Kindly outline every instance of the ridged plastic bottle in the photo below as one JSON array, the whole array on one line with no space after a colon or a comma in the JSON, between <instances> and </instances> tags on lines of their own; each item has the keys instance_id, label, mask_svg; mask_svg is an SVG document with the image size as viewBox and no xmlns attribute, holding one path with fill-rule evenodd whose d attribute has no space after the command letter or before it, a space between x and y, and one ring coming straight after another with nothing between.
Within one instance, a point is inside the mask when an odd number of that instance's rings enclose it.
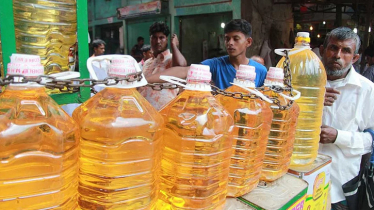
<instances>
[{"instance_id":1,"label":"ridged plastic bottle","mask_svg":"<svg viewBox=\"0 0 374 210\"><path fill-rule=\"evenodd\" d=\"M295 42L295 46L290 53L290 66L292 77L292 86L301 92L301 96L297 102L300 108L300 112L297 125L291 165L305 165L313 163L313 162L317 156L318 151L321 127L325 88L327 78L324 66L318 56L311 50L309 45L310 41L308 32L298 32ZM283 67L284 58L282 58L277 65L277 67Z\"/></svg>"},{"instance_id":2,"label":"ridged plastic bottle","mask_svg":"<svg viewBox=\"0 0 374 210\"><path fill-rule=\"evenodd\" d=\"M118 85L107 87L89 99L73 112L73 116L80 126L81 135L80 156L79 191L78 203L82 210L101 209L152 209L157 199L160 162L163 121L162 117L152 105L136 91L137 82L129 83L124 81ZM108 72L109 76L123 77L123 75L137 71L134 58L112 58Z\"/></svg>"},{"instance_id":3,"label":"ridged plastic bottle","mask_svg":"<svg viewBox=\"0 0 374 210\"><path fill-rule=\"evenodd\" d=\"M233 149L231 159L228 189L228 196L233 197L239 197L249 192L255 188L259 181L262 169L268 136L270 131L270 127L273 115L269 103L259 99L236 99L218 94L217 99L232 116L234 121L234 129L230 135L233 140ZM251 66L245 65L240 65L239 69L236 74L236 79L234 80L234 84L238 84L254 90L255 85L254 81L256 77L255 67ZM230 92L248 92L240 87L233 85L226 90Z\"/></svg>"},{"instance_id":4,"label":"ridged plastic bottle","mask_svg":"<svg viewBox=\"0 0 374 210\"><path fill-rule=\"evenodd\" d=\"M77 29L76 0L13 0L14 19L16 38L16 51L19 53L39 55L45 68L45 74L56 73L69 70L69 48L75 44L77 39L76 33Z\"/></svg>"},{"instance_id":5,"label":"ridged plastic bottle","mask_svg":"<svg viewBox=\"0 0 374 210\"><path fill-rule=\"evenodd\" d=\"M273 113L273 118L267 144L264 162L262 171L261 180L270 182L275 180L287 173L291 160L292 153L298 114L299 114L299 108L297 103L293 102L292 106L288 109L284 110L280 110L276 104L271 104L271 109ZM276 85L283 86L283 69L270 67L265 81L265 85ZM271 97L275 97L279 99L282 106L287 105L290 101L279 94L272 91L266 91L265 94Z\"/></svg>"},{"instance_id":6,"label":"ridged plastic bottle","mask_svg":"<svg viewBox=\"0 0 374 210\"><path fill-rule=\"evenodd\" d=\"M64 210L69 209L75 209L77 205L79 130L74 120L66 113L59 106L45 91L45 87L32 83L12 84L7 86L4 92L0 94L0 209L5 210L48 209ZM8 74L17 74L21 73L28 78L44 74L44 69L40 62L40 58L36 56L13 54L8 65Z\"/></svg>"},{"instance_id":7,"label":"ridged plastic bottle","mask_svg":"<svg viewBox=\"0 0 374 210\"><path fill-rule=\"evenodd\" d=\"M230 115L217 101L211 93L211 89L209 83L211 79L211 75L209 71L209 66L197 65L191 65L187 79L187 89L185 90L160 111L165 120L164 144L161 165L161 174L160 197L157 204L157 209L162 210L182 209L217 210L222 209L226 200L228 179L232 142L228 135L233 127L233 121Z\"/></svg>"}]
</instances>

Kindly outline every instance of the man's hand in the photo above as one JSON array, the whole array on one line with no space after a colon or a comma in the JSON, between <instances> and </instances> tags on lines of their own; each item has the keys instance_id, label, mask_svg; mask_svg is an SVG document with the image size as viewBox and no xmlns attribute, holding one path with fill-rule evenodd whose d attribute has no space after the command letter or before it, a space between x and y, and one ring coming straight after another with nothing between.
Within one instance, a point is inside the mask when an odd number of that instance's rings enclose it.
<instances>
[{"instance_id":1,"label":"man's hand","mask_svg":"<svg viewBox=\"0 0 374 210\"><path fill-rule=\"evenodd\" d=\"M331 126L322 125L321 128L320 139L320 143L325 144L334 143L337 137L338 132L335 128L329 127Z\"/></svg>"},{"instance_id":2,"label":"man's hand","mask_svg":"<svg viewBox=\"0 0 374 210\"><path fill-rule=\"evenodd\" d=\"M172 37L171 42L172 46L174 46L178 48L179 48L179 42L178 38L176 34L173 34Z\"/></svg>"},{"instance_id":3,"label":"man's hand","mask_svg":"<svg viewBox=\"0 0 374 210\"><path fill-rule=\"evenodd\" d=\"M332 105L335 101L337 99L337 95L341 92L333 88L327 87L326 90L324 102L324 106L332 106Z\"/></svg>"}]
</instances>

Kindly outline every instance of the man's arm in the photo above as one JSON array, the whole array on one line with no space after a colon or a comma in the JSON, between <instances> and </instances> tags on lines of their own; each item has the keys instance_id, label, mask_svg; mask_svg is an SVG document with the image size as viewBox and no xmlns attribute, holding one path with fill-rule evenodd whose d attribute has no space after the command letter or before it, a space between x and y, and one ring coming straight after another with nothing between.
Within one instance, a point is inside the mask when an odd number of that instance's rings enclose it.
<instances>
[{"instance_id":1,"label":"man's arm","mask_svg":"<svg viewBox=\"0 0 374 210\"><path fill-rule=\"evenodd\" d=\"M159 77L162 75L172 76L184 79L187 77L187 73L189 69L188 65L187 67L176 66L178 67L173 67L169 68L164 71L155 73L156 74L152 74L146 77L146 79L148 82L149 83L165 83L166 81L160 79ZM174 58L174 55L173 56Z\"/></svg>"},{"instance_id":2,"label":"man's arm","mask_svg":"<svg viewBox=\"0 0 374 210\"><path fill-rule=\"evenodd\" d=\"M371 134L367 132L356 132L339 130L322 124L320 138L320 143L324 144L328 144L332 143L338 146L346 156L364 155L365 154L371 152L372 138Z\"/></svg>"},{"instance_id":3,"label":"man's arm","mask_svg":"<svg viewBox=\"0 0 374 210\"><path fill-rule=\"evenodd\" d=\"M172 60L172 66L187 66L187 62L185 58L180 51L178 47L179 47L179 43L178 38L176 34L173 34L171 41L172 55L173 53Z\"/></svg>"}]
</instances>

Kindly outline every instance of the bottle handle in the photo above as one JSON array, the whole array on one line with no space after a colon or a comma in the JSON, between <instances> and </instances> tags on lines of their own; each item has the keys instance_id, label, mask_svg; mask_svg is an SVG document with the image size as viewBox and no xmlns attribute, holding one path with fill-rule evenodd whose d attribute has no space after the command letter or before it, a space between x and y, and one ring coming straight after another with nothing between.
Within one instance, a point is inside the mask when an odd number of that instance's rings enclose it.
<instances>
[{"instance_id":1,"label":"bottle handle","mask_svg":"<svg viewBox=\"0 0 374 210\"><path fill-rule=\"evenodd\" d=\"M296 100L300 98L301 94L300 92L294 89L293 90L294 93L295 91L296 95L292 97L290 96L288 96L282 93L277 93L280 95L289 100L295 101Z\"/></svg>"},{"instance_id":2,"label":"bottle handle","mask_svg":"<svg viewBox=\"0 0 374 210\"><path fill-rule=\"evenodd\" d=\"M173 84L184 87L184 88L189 89L186 84L180 83L182 82L186 83L186 80L181 79L177 77L162 75L159 77L162 81L163 80Z\"/></svg>"},{"instance_id":3,"label":"bottle handle","mask_svg":"<svg viewBox=\"0 0 374 210\"><path fill-rule=\"evenodd\" d=\"M259 91L254 89L251 89L239 84L234 83L230 83L241 88L248 91L253 94L254 94L262 99L267 102L271 104L274 102L268 98L263 94Z\"/></svg>"},{"instance_id":4,"label":"bottle handle","mask_svg":"<svg viewBox=\"0 0 374 210\"><path fill-rule=\"evenodd\" d=\"M88 58L87 63L87 68L89 72L92 79L98 80L98 78L92 66L92 62L97 61L112 60L110 59L117 58L126 58L133 59L134 61L135 67L137 72L140 72L141 70L138 64L134 58L132 56L128 55L110 54L112 55L104 55L92 57Z\"/></svg>"},{"instance_id":5,"label":"bottle handle","mask_svg":"<svg viewBox=\"0 0 374 210\"><path fill-rule=\"evenodd\" d=\"M290 51L293 49L280 48L282 49L275 49L274 52L279 55L284 57L287 55L283 52L286 50L290 52L288 54L289 56L295 54L304 50L311 49L309 46L303 46L305 47L297 48L296 48L297 50Z\"/></svg>"}]
</instances>

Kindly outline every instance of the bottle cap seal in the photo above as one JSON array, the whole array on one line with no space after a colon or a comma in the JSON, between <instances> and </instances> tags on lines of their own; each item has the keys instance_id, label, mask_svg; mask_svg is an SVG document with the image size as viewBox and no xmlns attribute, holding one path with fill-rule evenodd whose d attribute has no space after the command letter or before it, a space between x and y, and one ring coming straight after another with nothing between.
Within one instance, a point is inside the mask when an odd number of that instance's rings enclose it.
<instances>
[{"instance_id":1,"label":"bottle cap seal","mask_svg":"<svg viewBox=\"0 0 374 210\"><path fill-rule=\"evenodd\" d=\"M297 37L300 37L309 38L310 36L309 32L298 32L297 35Z\"/></svg>"},{"instance_id":2,"label":"bottle cap seal","mask_svg":"<svg viewBox=\"0 0 374 210\"><path fill-rule=\"evenodd\" d=\"M253 82L255 81L256 75L255 68L254 66L244 65L240 65L238 71L237 69L236 78L238 79L245 80L249 80Z\"/></svg>"},{"instance_id":3,"label":"bottle cap seal","mask_svg":"<svg viewBox=\"0 0 374 210\"><path fill-rule=\"evenodd\" d=\"M129 74L138 72L136 70L134 59L132 59L124 57L116 57L118 58L113 58L111 59L111 63L108 69L108 76L113 77L123 77Z\"/></svg>"},{"instance_id":4,"label":"bottle cap seal","mask_svg":"<svg viewBox=\"0 0 374 210\"><path fill-rule=\"evenodd\" d=\"M44 74L44 66L39 62L41 61L40 56L36 55L18 54L12 54L11 58L11 62L7 64L7 75L15 75L19 74L23 75L27 78L34 78Z\"/></svg>"},{"instance_id":5,"label":"bottle cap seal","mask_svg":"<svg viewBox=\"0 0 374 210\"><path fill-rule=\"evenodd\" d=\"M267 84L274 85L283 85L284 81L284 73L282 68L270 67L266 77L265 83Z\"/></svg>"},{"instance_id":6,"label":"bottle cap seal","mask_svg":"<svg viewBox=\"0 0 374 210\"><path fill-rule=\"evenodd\" d=\"M196 64L191 64L187 76L187 83L197 81L195 82L200 82L209 83L211 80L212 74L211 76L210 67L206 65Z\"/></svg>"}]
</instances>

